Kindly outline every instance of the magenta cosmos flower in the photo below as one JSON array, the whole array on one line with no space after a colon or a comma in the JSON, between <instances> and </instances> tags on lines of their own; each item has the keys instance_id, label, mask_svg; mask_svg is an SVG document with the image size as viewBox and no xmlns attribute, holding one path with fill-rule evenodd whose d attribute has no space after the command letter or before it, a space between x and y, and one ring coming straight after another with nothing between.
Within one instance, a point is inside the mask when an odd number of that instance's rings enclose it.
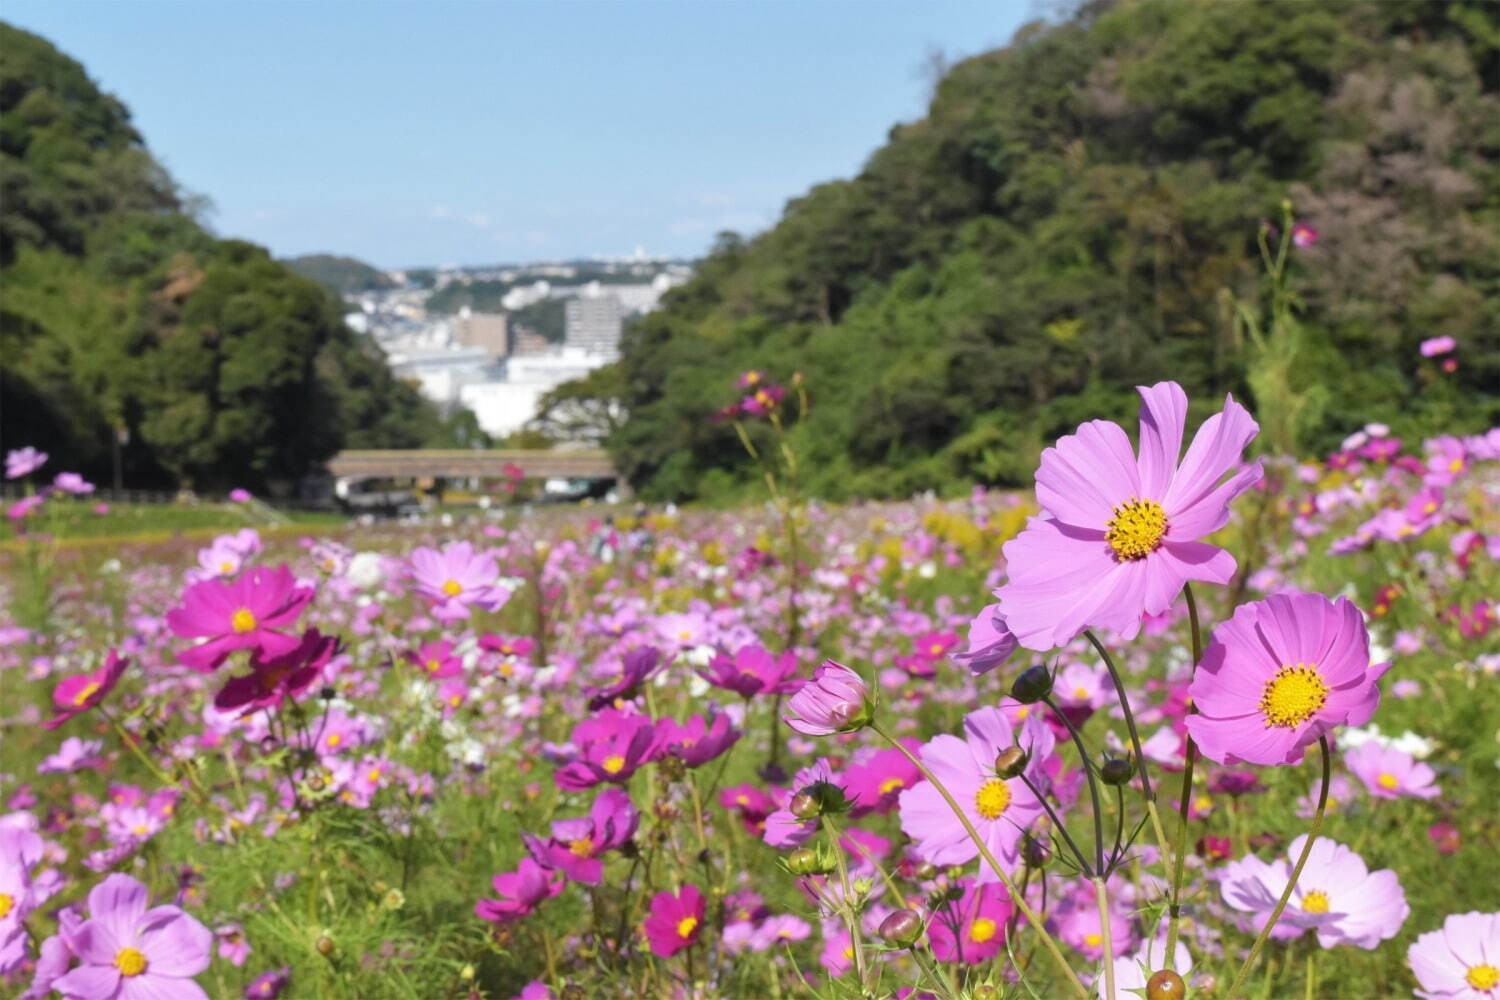
<instances>
[{"instance_id":1,"label":"magenta cosmos flower","mask_svg":"<svg viewBox=\"0 0 1500 1000\"><path fill-rule=\"evenodd\" d=\"M54 716L41 724L49 730L55 729L72 718L98 705L113 689L131 662L128 658L122 658L112 649L108 654L105 663L97 670L87 674L69 677L60 682L53 692Z\"/></svg>"},{"instance_id":2,"label":"magenta cosmos flower","mask_svg":"<svg viewBox=\"0 0 1500 1000\"><path fill-rule=\"evenodd\" d=\"M625 783L643 765L654 759L653 752L656 748L655 725L649 717L629 714L612 707L579 724L572 733L572 740L579 752L578 757L558 770L554 776L557 787L567 790L583 790L604 782Z\"/></svg>"},{"instance_id":3,"label":"magenta cosmos flower","mask_svg":"<svg viewBox=\"0 0 1500 1000\"><path fill-rule=\"evenodd\" d=\"M516 872L497 874L492 879L492 885L499 898L478 900L474 912L482 919L501 925L521 920L532 913L540 903L557 896L566 885L566 880L561 874L547 870L529 857L521 859Z\"/></svg>"},{"instance_id":4,"label":"magenta cosmos flower","mask_svg":"<svg viewBox=\"0 0 1500 1000\"><path fill-rule=\"evenodd\" d=\"M499 572L494 556L488 553L477 553L469 542L449 543L441 549L420 548L411 553L410 564L417 592L431 603L433 615L441 622L450 623L470 617L472 606L487 611L497 611L509 598L511 591L497 584Z\"/></svg>"},{"instance_id":5,"label":"magenta cosmos flower","mask_svg":"<svg viewBox=\"0 0 1500 1000\"><path fill-rule=\"evenodd\" d=\"M934 956L940 961L979 964L994 958L1004 943L1007 923L1013 908L1003 887L996 885L970 885L966 886L960 899L943 903L931 912L927 930Z\"/></svg>"},{"instance_id":6,"label":"magenta cosmos flower","mask_svg":"<svg viewBox=\"0 0 1500 1000\"><path fill-rule=\"evenodd\" d=\"M706 668L696 672L713 686L737 692L746 699L760 693L777 694L793 693L802 683L791 678L798 666L795 655L789 651L776 658L758 643L740 647L733 657L721 652L712 658Z\"/></svg>"},{"instance_id":7,"label":"magenta cosmos flower","mask_svg":"<svg viewBox=\"0 0 1500 1000\"><path fill-rule=\"evenodd\" d=\"M1012 871L1018 859L1021 835L1045 810L1021 777L1001 779L995 769L996 756L1016 743L1012 728L1001 709L988 707L969 714L964 721L965 739L942 733L921 748L920 759L947 788L997 861ZM900 794L899 805L902 830L917 842L916 851L923 858L937 865L961 865L979 856L979 850L936 788L925 781ZM1020 728L1019 743L1031 753L1026 775L1038 788L1044 788L1041 766L1053 750L1054 740L1043 722L1029 721ZM998 882L998 875L984 862L980 864L979 882Z\"/></svg>"},{"instance_id":8,"label":"magenta cosmos flower","mask_svg":"<svg viewBox=\"0 0 1500 1000\"><path fill-rule=\"evenodd\" d=\"M831 659L825 661L816 669L813 679L790 697L784 720L791 728L805 735L822 736L855 731L867 725L873 716L874 704L869 688L857 672Z\"/></svg>"},{"instance_id":9,"label":"magenta cosmos flower","mask_svg":"<svg viewBox=\"0 0 1500 1000\"><path fill-rule=\"evenodd\" d=\"M607 851L621 847L634 836L639 822L639 814L626 793L618 789L610 788L601 792L595 801L588 817L556 821L552 825L552 836L548 839L522 834L523 842L535 860L546 868L562 872L570 880L591 885L599 884L603 871L602 855Z\"/></svg>"},{"instance_id":10,"label":"magenta cosmos flower","mask_svg":"<svg viewBox=\"0 0 1500 1000\"><path fill-rule=\"evenodd\" d=\"M149 908L147 887L130 876L113 873L91 891L88 896L89 918L64 935L68 947L81 964L51 984L61 994L81 1000L206 1000L207 994L191 979L210 965L213 935L205 926L173 904Z\"/></svg>"},{"instance_id":11,"label":"magenta cosmos flower","mask_svg":"<svg viewBox=\"0 0 1500 1000\"><path fill-rule=\"evenodd\" d=\"M694 885L683 885L679 893L661 892L653 897L649 914L642 926L652 953L663 958L669 957L697 942L705 911L705 903L701 893Z\"/></svg>"},{"instance_id":12,"label":"magenta cosmos flower","mask_svg":"<svg viewBox=\"0 0 1500 1000\"><path fill-rule=\"evenodd\" d=\"M233 580L205 579L189 587L183 594L181 605L166 612L167 625L179 637L207 640L179 653L178 660L195 671L211 674L234 650L253 649L269 659L295 651L302 639L277 630L292 624L315 595L312 587L299 587L290 570L284 565L271 569L256 567Z\"/></svg>"},{"instance_id":13,"label":"magenta cosmos flower","mask_svg":"<svg viewBox=\"0 0 1500 1000\"><path fill-rule=\"evenodd\" d=\"M995 592L1007 626L1022 646L1041 651L1064 645L1087 627L1103 627L1130 639L1138 633L1143 617L1167 612L1187 580L1225 584L1237 568L1230 553L1199 540L1224 526L1229 517L1229 503L1262 477L1259 462L1237 470L1243 450L1259 428L1243 407L1227 396L1223 411L1204 421L1179 465L1188 402L1177 383L1165 382L1141 389L1139 456L1134 453L1124 430L1112 421L1092 420L1044 451L1036 477L1036 493L1043 512L1003 548L1010 580Z\"/></svg>"},{"instance_id":14,"label":"magenta cosmos flower","mask_svg":"<svg viewBox=\"0 0 1500 1000\"><path fill-rule=\"evenodd\" d=\"M1009 628L998 604L991 604L982 609L971 623L969 631L969 645L965 652L954 654L952 658L967 667L977 676L986 673L1008 660L1018 647L1016 638Z\"/></svg>"},{"instance_id":15,"label":"magenta cosmos flower","mask_svg":"<svg viewBox=\"0 0 1500 1000\"><path fill-rule=\"evenodd\" d=\"M1360 611L1346 598L1334 602L1321 595L1293 591L1242 605L1217 629L1188 690L1198 713L1187 717L1187 729L1205 756L1222 764L1248 763L1266 765L1298 763L1307 747L1339 725L1362 725L1371 718L1379 702L1378 680L1391 664L1370 664L1368 635Z\"/></svg>"},{"instance_id":16,"label":"magenta cosmos flower","mask_svg":"<svg viewBox=\"0 0 1500 1000\"><path fill-rule=\"evenodd\" d=\"M257 651L250 659L251 673L229 679L213 700L215 707L222 712L238 711L240 715L278 706L287 698L298 699L322 677L324 669L342 650L341 640L335 636L324 636L315 627L305 633L296 647L286 654L265 658Z\"/></svg>"},{"instance_id":17,"label":"magenta cosmos flower","mask_svg":"<svg viewBox=\"0 0 1500 1000\"><path fill-rule=\"evenodd\" d=\"M1500 913L1474 912L1447 916L1442 929L1421 935L1408 949L1408 961L1421 988L1415 991L1417 996L1432 1000L1497 1000L1500 996Z\"/></svg>"}]
</instances>

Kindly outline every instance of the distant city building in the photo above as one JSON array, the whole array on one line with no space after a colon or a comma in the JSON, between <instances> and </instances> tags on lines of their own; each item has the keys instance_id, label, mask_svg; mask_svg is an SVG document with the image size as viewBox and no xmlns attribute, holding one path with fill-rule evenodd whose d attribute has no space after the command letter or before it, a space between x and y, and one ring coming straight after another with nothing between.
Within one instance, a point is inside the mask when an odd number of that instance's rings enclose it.
<instances>
[{"instance_id":1,"label":"distant city building","mask_svg":"<svg viewBox=\"0 0 1500 1000\"><path fill-rule=\"evenodd\" d=\"M581 296L569 299L565 306L565 347L612 359L617 358L623 323L624 312L620 299L612 295L601 295L594 297Z\"/></svg>"},{"instance_id":2,"label":"distant city building","mask_svg":"<svg viewBox=\"0 0 1500 1000\"><path fill-rule=\"evenodd\" d=\"M500 358L510 353L510 344L508 336L508 320L506 314L473 313L469 307L464 307L454 325L453 336L456 343L463 346L485 348L493 357Z\"/></svg>"},{"instance_id":3,"label":"distant city building","mask_svg":"<svg viewBox=\"0 0 1500 1000\"><path fill-rule=\"evenodd\" d=\"M518 328L513 334L510 353L513 357L544 354L552 349L551 345L545 337L523 328Z\"/></svg>"},{"instance_id":4,"label":"distant city building","mask_svg":"<svg viewBox=\"0 0 1500 1000\"><path fill-rule=\"evenodd\" d=\"M501 377L490 380L471 382L460 387L458 398L460 404L473 411L480 426L486 433L497 437L508 435L523 428L536 414L538 402L544 393L566 382L581 378L607 361L604 357L568 347L550 353L527 356L512 356L505 363Z\"/></svg>"}]
</instances>

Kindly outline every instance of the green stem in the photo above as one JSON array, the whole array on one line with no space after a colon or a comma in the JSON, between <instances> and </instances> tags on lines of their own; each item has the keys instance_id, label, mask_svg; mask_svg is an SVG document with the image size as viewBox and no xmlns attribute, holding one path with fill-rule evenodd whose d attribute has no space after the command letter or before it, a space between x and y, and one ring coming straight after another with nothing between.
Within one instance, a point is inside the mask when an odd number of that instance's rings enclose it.
<instances>
[{"instance_id":1,"label":"green stem","mask_svg":"<svg viewBox=\"0 0 1500 1000\"><path fill-rule=\"evenodd\" d=\"M827 815L821 817L822 824L831 844L843 893L840 909L843 913L850 932L857 978L861 993L867 988L867 972L862 937L862 928L859 911L855 905L844 852L840 843L838 829Z\"/></svg>"},{"instance_id":2,"label":"green stem","mask_svg":"<svg viewBox=\"0 0 1500 1000\"><path fill-rule=\"evenodd\" d=\"M1097 906L1101 923L1101 936L1103 940L1104 958L1104 979L1105 983L1104 1000L1116 1000L1114 960L1112 941L1112 932L1105 879L1097 874L1092 880L1095 886Z\"/></svg>"},{"instance_id":3,"label":"green stem","mask_svg":"<svg viewBox=\"0 0 1500 1000\"><path fill-rule=\"evenodd\" d=\"M1047 930L1041 918L1028 904L1004 869L1000 865L976 830L965 812L945 786L938 780L921 760L876 722L871 722L870 727L889 744L903 754L936 789L958 819L983 858L991 867L1010 895L1016 906L1039 936L1074 993L1083 1000L1087 1000L1089 993L1062 953L1055 940Z\"/></svg>"},{"instance_id":4,"label":"green stem","mask_svg":"<svg viewBox=\"0 0 1500 1000\"><path fill-rule=\"evenodd\" d=\"M1306 969L1305 1000L1315 1000L1316 990L1316 967L1315 962L1317 947L1309 948L1307 956Z\"/></svg>"},{"instance_id":5,"label":"green stem","mask_svg":"<svg viewBox=\"0 0 1500 1000\"><path fill-rule=\"evenodd\" d=\"M1319 736L1321 757L1322 779L1318 804L1303 848L1280 898L1257 938L1245 963L1237 975L1227 995L1231 997L1238 995L1239 988L1257 960L1265 942L1274 928L1295 889L1321 828L1325 812L1331 779L1331 753L1326 736Z\"/></svg>"},{"instance_id":6,"label":"green stem","mask_svg":"<svg viewBox=\"0 0 1500 1000\"><path fill-rule=\"evenodd\" d=\"M1186 742L1183 781L1179 805L1180 824L1173 853L1172 864L1173 873L1169 911L1170 915L1166 957L1169 969L1173 967L1180 927L1181 893L1194 771L1197 754L1196 744L1189 733ZM1201 629L1198 608L1190 584L1184 583L1184 590L1189 612L1194 672L1202 657ZM1163 863L1169 863L1165 857Z\"/></svg>"}]
</instances>

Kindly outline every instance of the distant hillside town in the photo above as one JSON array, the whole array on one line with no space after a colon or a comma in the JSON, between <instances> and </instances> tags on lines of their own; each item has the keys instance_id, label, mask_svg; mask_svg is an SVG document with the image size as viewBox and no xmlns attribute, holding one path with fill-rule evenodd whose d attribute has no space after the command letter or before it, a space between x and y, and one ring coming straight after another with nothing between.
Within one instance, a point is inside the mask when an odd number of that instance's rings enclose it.
<instances>
[{"instance_id":1,"label":"distant hillside town","mask_svg":"<svg viewBox=\"0 0 1500 1000\"><path fill-rule=\"evenodd\" d=\"M632 257L471 268L446 267L382 272L368 269L367 287L350 291L347 277L362 265L349 260L337 279L330 279L324 259L321 273L305 272L337 289L352 308L345 318L350 328L373 337L385 352L393 373L417 386L421 393L448 412L471 410L483 432L500 439L521 430L536 416L538 401L547 391L618 359L620 340L626 322L656 309L663 295L692 276L690 262L649 256L639 250Z\"/></svg>"}]
</instances>

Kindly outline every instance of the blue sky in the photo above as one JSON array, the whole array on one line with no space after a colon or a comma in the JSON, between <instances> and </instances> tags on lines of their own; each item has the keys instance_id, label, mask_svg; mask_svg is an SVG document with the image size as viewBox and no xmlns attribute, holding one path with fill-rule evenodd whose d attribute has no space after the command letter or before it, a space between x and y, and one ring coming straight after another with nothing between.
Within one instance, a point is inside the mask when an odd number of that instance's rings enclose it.
<instances>
[{"instance_id":1,"label":"blue sky","mask_svg":"<svg viewBox=\"0 0 1500 1000\"><path fill-rule=\"evenodd\" d=\"M647 251L696 256L721 228L753 233L775 221L785 201L818 182L855 173L895 123L921 116L931 87L924 67L933 51L955 59L1004 44L1020 24L1046 10L1035 0L976 2L721 2L299 2L6 0L4 19L49 38L130 107L150 148L187 190L210 197L215 231L268 245L278 256L323 251L350 254L387 267L448 263L473 264Z\"/></svg>"}]
</instances>

